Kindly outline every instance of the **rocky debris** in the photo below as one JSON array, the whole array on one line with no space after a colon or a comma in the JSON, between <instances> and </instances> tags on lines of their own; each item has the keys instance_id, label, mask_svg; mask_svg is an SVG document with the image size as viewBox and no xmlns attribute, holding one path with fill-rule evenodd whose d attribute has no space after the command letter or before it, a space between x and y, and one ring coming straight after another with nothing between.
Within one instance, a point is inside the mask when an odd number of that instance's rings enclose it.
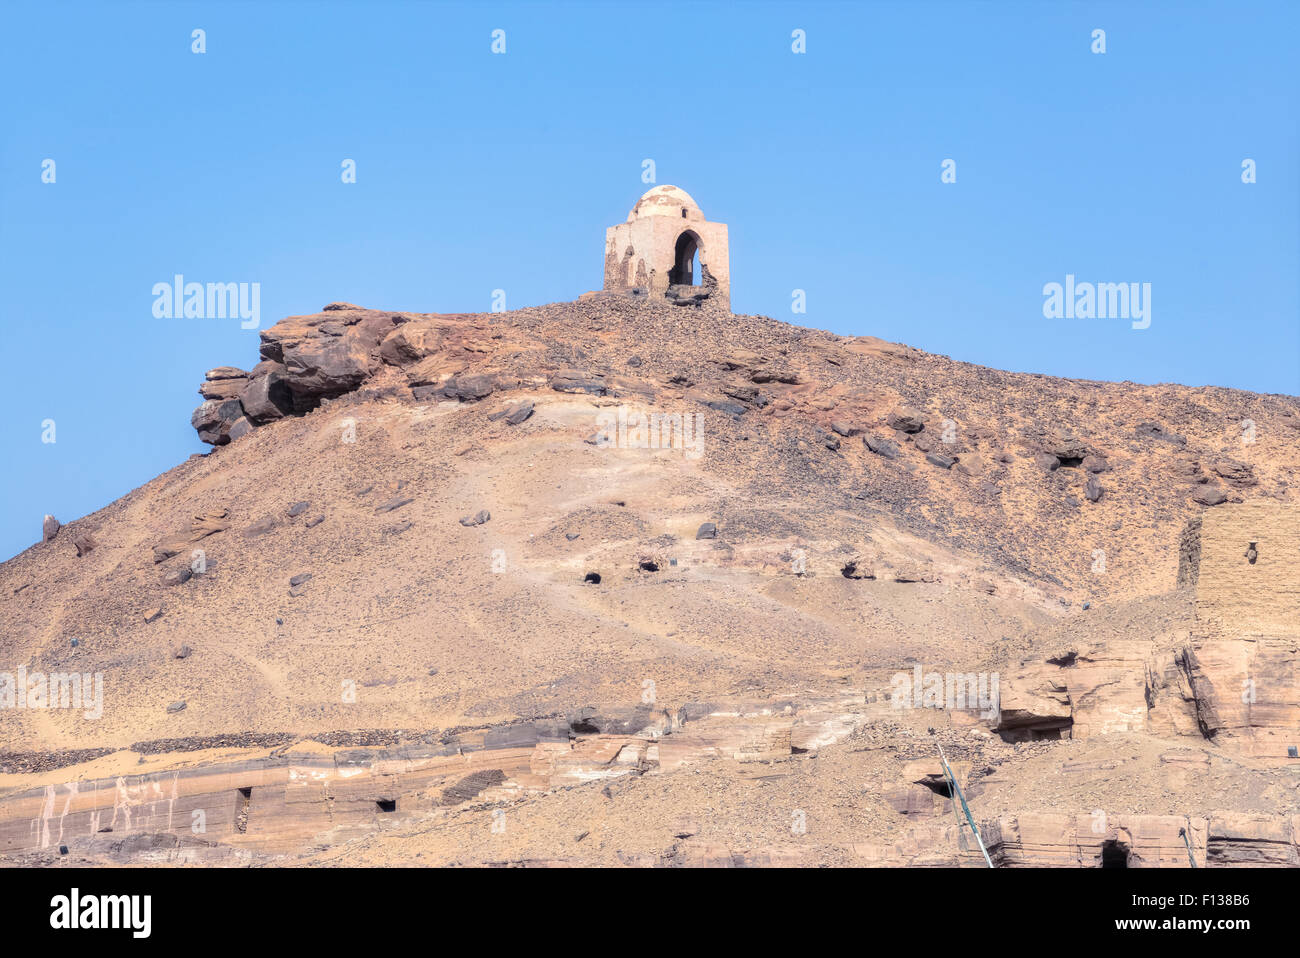
<instances>
[{"instance_id":1,"label":"rocky debris","mask_svg":"<svg viewBox=\"0 0 1300 958\"><path fill-rule=\"evenodd\" d=\"M1084 442L1069 434L1059 434L1050 440L1045 450L1049 454L1057 458L1060 465L1067 466L1079 466L1089 454L1089 450Z\"/></svg>"},{"instance_id":2,"label":"rocky debris","mask_svg":"<svg viewBox=\"0 0 1300 958\"><path fill-rule=\"evenodd\" d=\"M1085 456L1081 464L1082 468L1089 473L1098 474L1106 472L1109 468L1107 461L1104 457L1099 456L1095 454L1090 454Z\"/></svg>"},{"instance_id":3,"label":"rocky debris","mask_svg":"<svg viewBox=\"0 0 1300 958\"><path fill-rule=\"evenodd\" d=\"M835 451L839 450L841 444L839 438L833 434L817 428L816 433L819 442L828 449Z\"/></svg>"},{"instance_id":4,"label":"rocky debris","mask_svg":"<svg viewBox=\"0 0 1300 958\"><path fill-rule=\"evenodd\" d=\"M506 780L505 774L499 769L484 769L471 773L443 790L438 802L443 807L458 805L473 799L489 788L503 784Z\"/></svg>"},{"instance_id":5,"label":"rocky debris","mask_svg":"<svg viewBox=\"0 0 1300 958\"><path fill-rule=\"evenodd\" d=\"M1142 439L1151 439L1166 442L1180 446L1186 445L1186 438L1178 434L1167 431L1164 427L1154 422L1145 421L1139 423L1135 428L1135 437Z\"/></svg>"},{"instance_id":6,"label":"rocky debris","mask_svg":"<svg viewBox=\"0 0 1300 958\"><path fill-rule=\"evenodd\" d=\"M705 400L702 405L730 416L734 419L738 419L748 411L746 406L731 402L716 400Z\"/></svg>"},{"instance_id":7,"label":"rocky debris","mask_svg":"<svg viewBox=\"0 0 1300 958\"><path fill-rule=\"evenodd\" d=\"M835 420L830 423L831 430L838 435L847 438L854 436L860 431L848 423L841 420Z\"/></svg>"},{"instance_id":8,"label":"rocky debris","mask_svg":"<svg viewBox=\"0 0 1300 958\"><path fill-rule=\"evenodd\" d=\"M889 440L867 435L863 436L864 445L873 453L892 460L897 458L900 451L897 444Z\"/></svg>"},{"instance_id":9,"label":"rocky debris","mask_svg":"<svg viewBox=\"0 0 1300 958\"><path fill-rule=\"evenodd\" d=\"M204 400L227 400L237 398L250 380L245 376L204 381L197 390Z\"/></svg>"},{"instance_id":10,"label":"rocky debris","mask_svg":"<svg viewBox=\"0 0 1300 958\"><path fill-rule=\"evenodd\" d=\"M166 538L153 547L153 558L155 565L190 549L192 544L208 536L225 531L229 526L227 520L229 510L221 509L200 514L193 516L189 533L177 533Z\"/></svg>"},{"instance_id":11,"label":"rocky debris","mask_svg":"<svg viewBox=\"0 0 1300 958\"><path fill-rule=\"evenodd\" d=\"M290 578L290 587L297 587L312 579L313 575L310 573L299 573Z\"/></svg>"},{"instance_id":12,"label":"rocky debris","mask_svg":"<svg viewBox=\"0 0 1300 958\"><path fill-rule=\"evenodd\" d=\"M146 624L157 621L162 616L164 609L162 605L148 610L142 615Z\"/></svg>"},{"instance_id":13,"label":"rocky debris","mask_svg":"<svg viewBox=\"0 0 1300 958\"><path fill-rule=\"evenodd\" d=\"M237 423L247 422L240 400L236 398L225 400L206 400L192 413L191 424L197 431L201 441L214 445L223 445L231 442L231 433Z\"/></svg>"},{"instance_id":14,"label":"rocky debris","mask_svg":"<svg viewBox=\"0 0 1300 958\"><path fill-rule=\"evenodd\" d=\"M305 528L309 529L314 527L324 521L325 517L324 515L319 515L308 520L305 524Z\"/></svg>"},{"instance_id":15,"label":"rocky debris","mask_svg":"<svg viewBox=\"0 0 1300 958\"><path fill-rule=\"evenodd\" d=\"M53 540L56 536L61 527L61 523L52 515L48 514L44 516L42 527L42 541L49 542Z\"/></svg>"},{"instance_id":16,"label":"rocky debris","mask_svg":"<svg viewBox=\"0 0 1300 958\"><path fill-rule=\"evenodd\" d=\"M520 425L533 415L534 409L534 402L526 400L518 404L506 415L505 420L507 424L513 426Z\"/></svg>"},{"instance_id":17,"label":"rocky debris","mask_svg":"<svg viewBox=\"0 0 1300 958\"><path fill-rule=\"evenodd\" d=\"M859 580L874 580L876 576L868 561L860 556L855 555L854 557L845 562L841 569L841 573L844 578Z\"/></svg>"},{"instance_id":18,"label":"rocky debris","mask_svg":"<svg viewBox=\"0 0 1300 958\"><path fill-rule=\"evenodd\" d=\"M405 497L398 495L393 497L376 507L375 512L378 514L388 513L414 501L412 497Z\"/></svg>"},{"instance_id":19,"label":"rocky debris","mask_svg":"<svg viewBox=\"0 0 1300 958\"><path fill-rule=\"evenodd\" d=\"M767 397L756 387L749 385L737 385L731 384L721 386L720 391L725 395L740 402L757 405L761 408L767 404Z\"/></svg>"},{"instance_id":20,"label":"rocky debris","mask_svg":"<svg viewBox=\"0 0 1300 958\"><path fill-rule=\"evenodd\" d=\"M88 533L83 533L73 537L73 543L78 557L83 557L95 548L97 544L93 537Z\"/></svg>"},{"instance_id":21,"label":"rocky debris","mask_svg":"<svg viewBox=\"0 0 1300 958\"><path fill-rule=\"evenodd\" d=\"M705 522L699 526L695 537L697 540L708 539L716 539L717 535L717 527L715 523L711 522Z\"/></svg>"},{"instance_id":22,"label":"rocky debris","mask_svg":"<svg viewBox=\"0 0 1300 958\"><path fill-rule=\"evenodd\" d=\"M304 512L310 507L310 503L304 501L300 501L293 504L288 510L287 515L292 518L296 517Z\"/></svg>"},{"instance_id":23,"label":"rocky debris","mask_svg":"<svg viewBox=\"0 0 1300 958\"><path fill-rule=\"evenodd\" d=\"M887 425L891 428L909 434L921 432L925 428L924 414L911 406L898 406L889 413L886 419Z\"/></svg>"},{"instance_id":24,"label":"rocky debris","mask_svg":"<svg viewBox=\"0 0 1300 958\"><path fill-rule=\"evenodd\" d=\"M463 517L459 521L462 526L471 527L482 525L490 520L490 513L486 510L481 510L472 516Z\"/></svg>"},{"instance_id":25,"label":"rocky debris","mask_svg":"<svg viewBox=\"0 0 1300 958\"><path fill-rule=\"evenodd\" d=\"M549 381L550 388L557 391L569 393L585 393L593 395L606 395L609 390L603 376L598 373L589 373L575 369L565 369L554 374Z\"/></svg>"},{"instance_id":26,"label":"rocky debris","mask_svg":"<svg viewBox=\"0 0 1300 958\"><path fill-rule=\"evenodd\" d=\"M191 647L184 643L174 654L174 658L180 660L187 659L192 653Z\"/></svg>"},{"instance_id":27,"label":"rocky debris","mask_svg":"<svg viewBox=\"0 0 1300 958\"><path fill-rule=\"evenodd\" d=\"M1205 484L1210 478L1202 472L1199 462L1193 460L1176 460L1173 465L1173 471L1176 477L1182 481L1198 484Z\"/></svg>"},{"instance_id":28,"label":"rocky debris","mask_svg":"<svg viewBox=\"0 0 1300 958\"><path fill-rule=\"evenodd\" d=\"M263 425L292 414L294 409L294 400L287 375L287 370L283 364L265 359L255 367L253 377L238 395L248 421L256 425Z\"/></svg>"},{"instance_id":29,"label":"rocky debris","mask_svg":"<svg viewBox=\"0 0 1300 958\"><path fill-rule=\"evenodd\" d=\"M183 584L189 581L193 576L193 571L189 564L179 566L175 569L165 574L162 580L162 584L166 586L175 586Z\"/></svg>"},{"instance_id":30,"label":"rocky debris","mask_svg":"<svg viewBox=\"0 0 1300 958\"><path fill-rule=\"evenodd\" d=\"M957 462L956 458L935 453L929 453L925 455L926 461L942 469L949 469Z\"/></svg>"},{"instance_id":31,"label":"rocky debris","mask_svg":"<svg viewBox=\"0 0 1300 958\"><path fill-rule=\"evenodd\" d=\"M1085 485L1085 495L1088 500L1095 503L1099 501L1103 494L1103 490L1098 479L1094 475L1089 477Z\"/></svg>"},{"instance_id":32,"label":"rocky debris","mask_svg":"<svg viewBox=\"0 0 1300 958\"><path fill-rule=\"evenodd\" d=\"M183 700L170 703L166 708L166 712L169 714L175 714L184 710L187 706L187 702Z\"/></svg>"},{"instance_id":33,"label":"rocky debris","mask_svg":"<svg viewBox=\"0 0 1300 958\"><path fill-rule=\"evenodd\" d=\"M1216 506L1222 504L1227 501L1227 496L1225 492L1221 487L1207 485L1194 493L1192 498L1196 502L1206 506Z\"/></svg>"},{"instance_id":34,"label":"rocky debris","mask_svg":"<svg viewBox=\"0 0 1300 958\"><path fill-rule=\"evenodd\" d=\"M566 533L565 536L566 540L573 541L579 538L581 534L575 533Z\"/></svg>"},{"instance_id":35,"label":"rocky debris","mask_svg":"<svg viewBox=\"0 0 1300 958\"><path fill-rule=\"evenodd\" d=\"M267 516L258 520L246 528L243 534L245 538L255 538L270 532L277 525L272 517Z\"/></svg>"},{"instance_id":36,"label":"rocky debris","mask_svg":"<svg viewBox=\"0 0 1300 958\"><path fill-rule=\"evenodd\" d=\"M1212 463L1210 468L1218 476L1233 485L1239 487L1249 487L1257 484L1252 468L1249 464L1228 458L1223 458Z\"/></svg>"},{"instance_id":37,"label":"rocky debris","mask_svg":"<svg viewBox=\"0 0 1300 958\"><path fill-rule=\"evenodd\" d=\"M470 375L466 376L454 376L432 392L439 398L464 402L477 402L492 394L496 387L495 378L489 375ZM417 394L416 398L429 398Z\"/></svg>"}]
</instances>

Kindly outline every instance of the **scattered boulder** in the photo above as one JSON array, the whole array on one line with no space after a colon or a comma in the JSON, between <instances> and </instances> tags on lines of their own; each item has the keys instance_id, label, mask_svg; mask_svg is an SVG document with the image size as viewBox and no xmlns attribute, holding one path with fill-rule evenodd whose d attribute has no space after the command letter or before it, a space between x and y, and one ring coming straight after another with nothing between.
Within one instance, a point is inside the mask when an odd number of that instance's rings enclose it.
<instances>
[{"instance_id":1,"label":"scattered boulder","mask_svg":"<svg viewBox=\"0 0 1300 958\"><path fill-rule=\"evenodd\" d=\"M841 420L837 420L830 423L831 430L840 436L847 438L857 434L859 430L848 423Z\"/></svg>"},{"instance_id":2,"label":"scattered boulder","mask_svg":"<svg viewBox=\"0 0 1300 958\"><path fill-rule=\"evenodd\" d=\"M1208 506L1215 506L1223 503L1227 501L1227 496L1223 489L1216 485L1207 485L1196 492L1193 496L1193 500L1198 503Z\"/></svg>"},{"instance_id":3,"label":"scattered boulder","mask_svg":"<svg viewBox=\"0 0 1300 958\"><path fill-rule=\"evenodd\" d=\"M1141 422L1135 428L1135 435L1139 438L1168 442L1172 444L1182 446L1186 444L1186 439L1181 435L1168 431L1162 426L1153 422Z\"/></svg>"},{"instance_id":4,"label":"scattered boulder","mask_svg":"<svg viewBox=\"0 0 1300 958\"><path fill-rule=\"evenodd\" d=\"M889 440L875 437L868 435L864 435L863 440L866 447L873 453L892 460L897 458L899 454L899 448L897 444Z\"/></svg>"},{"instance_id":5,"label":"scattered boulder","mask_svg":"<svg viewBox=\"0 0 1300 958\"><path fill-rule=\"evenodd\" d=\"M182 700L169 704L166 708L166 712L169 714L174 714L183 711L187 706L186 701Z\"/></svg>"},{"instance_id":6,"label":"scattered boulder","mask_svg":"<svg viewBox=\"0 0 1300 958\"><path fill-rule=\"evenodd\" d=\"M245 419L243 407L238 397L226 400L206 400L194 412L191 417L191 423L198 433L200 440L211 445L225 445L231 441L231 431L235 423Z\"/></svg>"},{"instance_id":7,"label":"scattered boulder","mask_svg":"<svg viewBox=\"0 0 1300 958\"><path fill-rule=\"evenodd\" d=\"M1061 463L1058 457L1049 453L1039 453L1034 456L1034 463L1042 469L1051 472L1056 470L1060 467Z\"/></svg>"},{"instance_id":8,"label":"scattered boulder","mask_svg":"<svg viewBox=\"0 0 1300 958\"><path fill-rule=\"evenodd\" d=\"M597 373L588 373L573 369L567 369L554 373L549 382L550 388L557 391L571 393L585 393L595 395L606 395L608 388L602 376Z\"/></svg>"},{"instance_id":9,"label":"scattered boulder","mask_svg":"<svg viewBox=\"0 0 1300 958\"><path fill-rule=\"evenodd\" d=\"M179 566L166 574L162 581L163 585L170 586L177 586L189 581L193 576L193 572L189 564Z\"/></svg>"},{"instance_id":10,"label":"scattered boulder","mask_svg":"<svg viewBox=\"0 0 1300 958\"><path fill-rule=\"evenodd\" d=\"M244 530L244 538L255 538L271 531L276 525L273 517L267 516L255 522Z\"/></svg>"},{"instance_id":11,"label":"scattered boulder","mask_svg":"<svg viewBox=\"0 0 1300 958\"><path fill-rule=\"evenodd\" d=\"M490 513L486 510L481 510L474 515L461 518L459 521L462 526L471 527L481 525L490 520Z\"/></svg>"},{"instance_id":12,"label":"scattered boulder","mask_svg":"<svg viewBox=\"0 0 1300 958\"><path fill-rule=\"evenodd\" d=\"M817 434L818 440L827 448L833 451L839 450L841 444L838 437L830 433L818 429Z\"/></svg>"},{"instance_id":13,"label":"scattered boulder","mask_svg":"<svg viewBox=\"0 0 1300 958\"><path fill-rule=\"evenodd\" d=\"M374 509L377 514L388 513L414 501L412 497L404 497L399 495L391 498Z\"/></svg>"},{"instance_id":14,"label":"scattered boulder","mask_svg":"<svg viewBox=\"0 0 1300 958\"><path fill-rule=\"evenodd\" d=\"M53 540L61 527L61 523L52 515L48 514L44 516L42 528L42 536L44 542L49 542Z\"/></svg>"},{"instance_id":15,"label":"scattered boulder","mask_svg":"<svg viewBox=\"0 0 1300 958\"><path fill-rule=\"evenodd\" d=\"M1252 467L1248 464L1228 458L1223 458L1211 463L1211 470L1218 476L1236 486L1243 487L1253 486L1257 484Z\"/></svg>"},{"instance_id":16,"label":"scattered boulder","mask_svg":"<svg viewBox=\"0 0 1300 958\"><path fill-rule=\"evenodd\" d=\"M1098 474L1106 472L1109 467L1105 458L1095 454L1090 454L1085 456L1081 464L1082 468L1089 473Z\"/></svg>"},{"instance_id":17,"label":"scattered boulder","mask_svg":"<svg viewBox=\"0 0 1300 958\"><path fill-rule=\"evenodd\" d=\"M304 512L308 509L310 504L304 501L300 501L293 504L288 511L288 516L292 518L296 517Z\"/></svg>"},{"instance_id":18,"label":"scattered boulder","mask_svg":"<svg viewBox=\"0 0 1300 958\"><path fill-rule=\"evenodd\" d=\"M144 621L148 624L158 620L162 615L164 610L162 606L160 606L147 610L143 615Z\"/></svg>"},{"instance_id":19,"label":"scattered boulder","mask_svg":"<svg viewBox=\"0 0 1300 958\"><path fill-rule=\"evenodd\" d=\"M305 522L305 528L312 528L324 521L325 517L324 515L319 515Z\"/></svg>"},{"instance_id":20,"label":"scattered boulder","mask_svg":"<svg viewBox=\"0 0 1300 958\"><path fill-rule=\"evenodd\" d=\"M184 644L174 654L174 658L181 660L188 658L192 653L192 648Z\"/></svg>"},{"instance_id":21,"label":"scattered boulder","mask_svg":"<svg viewBox=\"0 0 1300 958\"><path fill-rule=\"evenodd\" d=\"M310 573L299 573L290 578L290 587L297 587L312 579L313 575Z\"/></svg>"},{"instance_id":22,"label":"scattered boulder","mask_svg":"<svg viewBox=\"0 0 1300 958\"><path fill-rule=\"evenodd\" d=\"M505 420L507 424L513 426L521 424L533 415L534 409L534 403L531 401L523 401L517 405L506 415Z\"/></svg>"},{"instance_id":23,"label":"scattered boulder","mask_svg":"<svg viewBox=\"0 0 1300 958\"><path fill-rule=\"evenodd\" d=\"M924 428L924 415L918 410L909 406L898 406L888 414L886 421L889 427L902 432L911 434L921 432Z\"/></svg>"},{"instance_id":24,"label":"scattered boulder","mask_svg":"<svg viewBox=\"0 0 1300 958\"><path fill-rule=\"evenodd\" d=\"M1045 451L1057 458L1062 466L1079 466L1089 454L1088 448L1082 441L1068 434L1062 434L1053 438L1049 443Z\"/></svg>"},{"instance_id":25,"label":"scattered boulder","mask_svg":"<svg viewBox=\"0 0 1300 958\"><path fill-rule=\"evenodd\" d=\"M1102 496L1103 490L1098 479L1094 475L1089 477L1085 485L1085 495L1090 502L1098 502Z\"/></svg>"},{"instance_id":26,"label":"scattered boulder","mask_svg":"<svg viewBox=\"0 0 1300 958\"><path fill-rule=\"evenodd\" d=\"M716 539L717 535L717 528L715 523L711 522L705 522L699 526L695 537L697 540L708 539Z\"/></svg>"},{"instance_id":27,"label":"scattered boulder","mask_svg":"<svg viewBox=\"0 0 1300 958\"><path fill-rule=\"evenodd\" d=\"M73 543L78 557L83 557L96 547L97 543L91 535L87 533L82 533L73 538Z\"/></svg>"},{"instance_id":28,"label":"scattered boulder","mask_svg":"<svg viewBox=\"0 0 1300 958\"><path fill-rule=\"evenodd\" d=\"M928 453L926 456L926 461L942 469L949 469L957 462L956 458L936 453Z\"/></svg>"}]
</instances>

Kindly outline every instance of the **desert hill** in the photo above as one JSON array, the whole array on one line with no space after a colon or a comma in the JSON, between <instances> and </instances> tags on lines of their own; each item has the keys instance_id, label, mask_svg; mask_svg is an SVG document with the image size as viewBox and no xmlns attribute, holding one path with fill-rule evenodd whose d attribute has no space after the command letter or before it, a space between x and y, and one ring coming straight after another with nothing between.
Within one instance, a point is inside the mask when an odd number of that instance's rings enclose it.
<instances>
[{"instance_id":1,"label":"desert hill","mask_svg":"<svg viewBox=\"0 0 1300 958\"><path fill-rule=\"evenodd\" d=\"M714 862L960 860L948 804L907 769L933 760L932 739L947 742L1012 858L1023 845L1006 817L1110 807L1126 815L1193 817L1201 855L1234 858L1212 813L1261 815L1269 826L1299 812L1294 777L1270 748L1224 752L1204 730L1206 683L1182 651L1196 627L1195 591L1185 578L1187 532L1201 516L1268 503L1295 512L1300 451L1300 399L1233 390L1075 381L986 369L869 338L842 337L703 304L679 305L608 293L503 314L404 314L337 304L264 330L258 365L210 370L192 423L213 447L0 565L4 650L30 671L103 674L103 717L71 709L7 710L0 767L0 836L9 855L50 855L50 843L19 838L76 812L65 783L121 782L112 813L162 800L134 794L180 772L203 802L253 773L257 799L235 798L220 847L358 863L406 860L416 852L435 862L558 861L689 864ZM890 708L891 678L920 665L927 671L1001 671L1016 716L980 724L943 710ZM298 774L332 781L342 756L388 783L361 798L342 853L283 804ZM783 781L805 809L847 808L813 840L789 829L790 811L762 819L755 791ZM524 801L536 826L489 849L479 800ZM713 834L681 812L733 787L753 799ZM174 857L189 838L111 848L88 831L82 854L131 860L150 850ZM1168 864L1187 852L1166 821L1151 819L1149 860ZM637 425L642 412L685 424L679 443L663 449ZM575 843L573 817L600 805L600 849ZM369 823L392 803L405 813L400 851ZM265 782L280 790L275 812L249 831ZM1092 785L1074 793L1036 784L1054 772ZM153 812L137 813L130 830L167 834ZM1054 834L1042 847L1079 847L1058 822ZM1286 724L1296 696L1285 696L1269 727ZM1068 699L1064 719L1041 704L1055 693ZM468 762L470 785L438 763ZM1074 722L1074 738L1032 740ZM683 771L668 772L667 751L677 742ZM463 815L474 820L475 839L456 838ZM1113 693L1114 675L1135 676L1133 689ZM1273 851L1296 854L1290 830ZM905 840L916 817L936 822ZM402 774L433 776L398 788ZM1143 721L1115 725L1126 708Z\"/></svg>"}]
</instances>

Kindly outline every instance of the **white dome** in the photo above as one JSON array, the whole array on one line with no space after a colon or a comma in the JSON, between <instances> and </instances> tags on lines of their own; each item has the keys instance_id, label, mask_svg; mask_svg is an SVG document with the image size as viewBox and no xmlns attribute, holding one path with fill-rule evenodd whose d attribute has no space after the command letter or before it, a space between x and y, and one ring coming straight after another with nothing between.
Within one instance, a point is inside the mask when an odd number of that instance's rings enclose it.
<instances>
[{"instance_id":1,"label":"white dome","mask_svg":"<svg viewBox=\"0 0 1300 958\"><path fill-rule=\"evenodd\" d=\"M702 219L703 215L693 198L683 190L673 185L664 185L655 187L643 194L629 214L628 221L648 216L672 216L678 218L682 217L681 210L686 209L696 214Z\"/></svg>"}]
</instances>

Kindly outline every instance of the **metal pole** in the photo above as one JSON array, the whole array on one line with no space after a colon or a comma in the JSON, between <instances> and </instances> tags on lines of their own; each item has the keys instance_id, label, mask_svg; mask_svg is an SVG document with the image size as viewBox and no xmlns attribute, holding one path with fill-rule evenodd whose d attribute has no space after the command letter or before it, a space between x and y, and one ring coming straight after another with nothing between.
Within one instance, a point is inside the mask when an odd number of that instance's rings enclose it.
<instances>
[{"instance_id":1,"label":"metal pole","mask_svg":"<svg viewBox=\"0 0 1300 958\"><path fill-rule=\"evenodd\" d=\"M968 823L989 868L994 867L988 854L965 799L947 762L941 746L936 742L944 772L956 797L959 801L964 812Z\"/></svg>"}]
</instances>

